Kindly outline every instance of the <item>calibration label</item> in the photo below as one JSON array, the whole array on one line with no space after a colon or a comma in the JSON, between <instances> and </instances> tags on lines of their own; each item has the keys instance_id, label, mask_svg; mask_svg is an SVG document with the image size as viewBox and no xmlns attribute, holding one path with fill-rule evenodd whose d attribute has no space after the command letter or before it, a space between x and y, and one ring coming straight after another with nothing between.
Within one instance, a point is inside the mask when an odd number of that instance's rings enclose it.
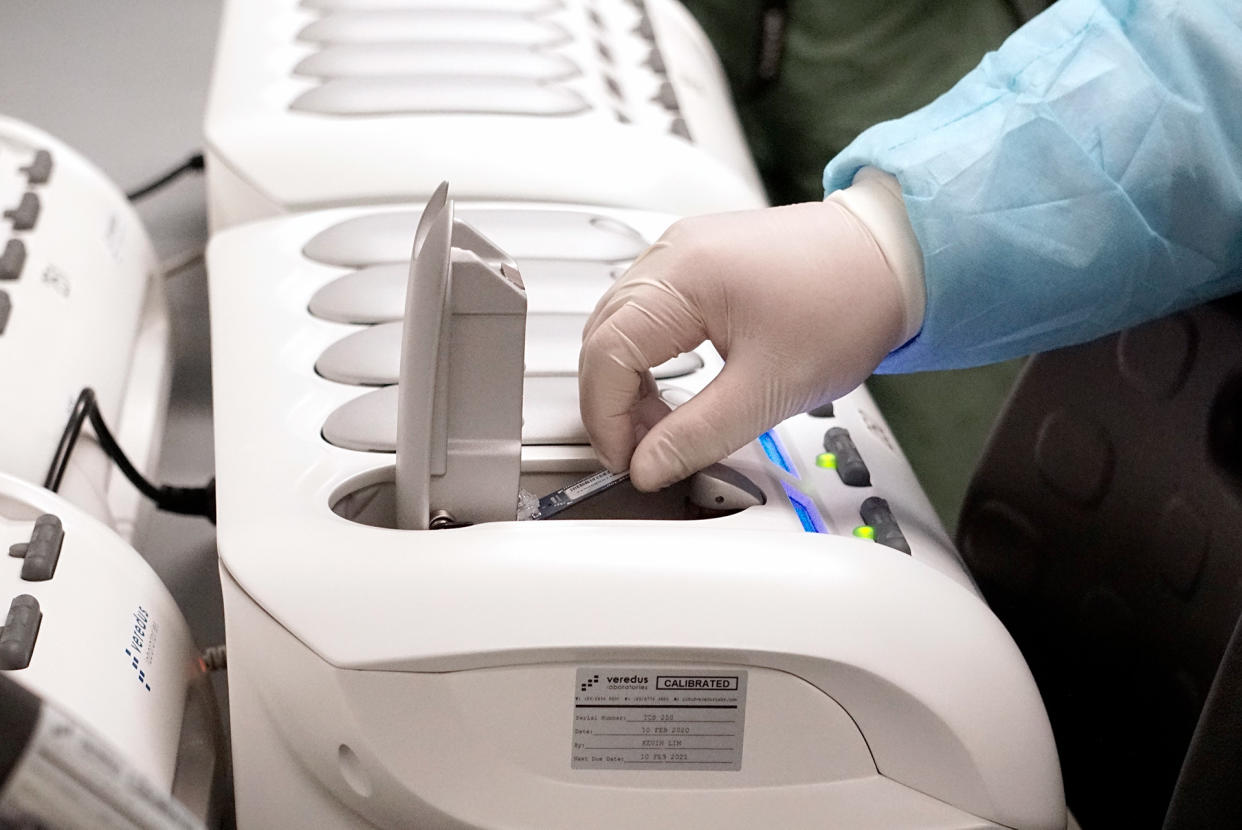
<instances>
[{"instance_id":1,"label":"calibration label","mask_svg":"<svg viewBox=\"0 0 1242 830\"><path fill-rule=\"evenodd\" d=\"M600 668L577 668L575 688L571 769L665 769L730 771L741 770L747 672L682 672L674 668Z\"/></svg>"}]
</instances>

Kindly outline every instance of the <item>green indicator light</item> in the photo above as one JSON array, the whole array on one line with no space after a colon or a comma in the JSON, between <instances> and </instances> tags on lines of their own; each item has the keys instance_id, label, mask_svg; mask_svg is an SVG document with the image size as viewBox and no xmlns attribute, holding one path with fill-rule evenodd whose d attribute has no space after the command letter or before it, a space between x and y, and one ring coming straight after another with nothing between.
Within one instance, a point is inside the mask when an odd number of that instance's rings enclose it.
<instances>
[{"instance_id":1,"label":"green indicator light","mask_svg":"<svg viewBox=\"0 0 1242 830\"><path fill-rule=\"evenodd\" d=\"M837 465L837 458L835 453L827 452L818 455L815 460L816 466L827 469L836 469Z\"/></svg>"},{"instance_id":2,"label":"green indicator light","mask_svg":"<svg viewBox=\"0 0 1242 830\"><path fill-rule=\"evenodd\" d=\"M875 535L875 531L874 527L867 525L863 525L856 527L853 531L853 536L874 541Z\"/></svg>"}]
</instances>

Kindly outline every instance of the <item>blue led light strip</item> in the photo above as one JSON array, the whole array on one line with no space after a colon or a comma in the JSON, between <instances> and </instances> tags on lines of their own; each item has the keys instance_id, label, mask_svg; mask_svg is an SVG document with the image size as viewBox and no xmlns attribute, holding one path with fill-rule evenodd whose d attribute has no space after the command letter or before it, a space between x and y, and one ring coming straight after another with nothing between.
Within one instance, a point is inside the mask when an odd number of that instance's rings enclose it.
<instances>
[{"instance_id":1,"label":"blue led light strip","mask_svg":"<svg viewBox=\"0 0 1242 830\"><path fill-rule=\"evenodd\" d=\"M791 503L803 527L806 532L818 532L813 518L805 506L796 500Z\"/></svg>"},{"instance_id":2,"label":"blue led light strip","mask_svg":"<svg viewBox=\"0 0 1242 830\"><path fill-rule=\"evenodd\" d=\"M828 533L827 527L814 504L809 497L782 482L782 486L793 509L805 531L812 533Z\"/></svg>"},{"instance_id":3,"label":"blue led light strip","mask_svg":"<svg viewBox=\"0 0 1242 830\"><path fill-rule=\"evenodd\" d=\"M796 470L785 454L772 431L768 431L759 436L758 440L766 456L775 464L787 472L796 476Z\"/></svg>"}]
</instances>

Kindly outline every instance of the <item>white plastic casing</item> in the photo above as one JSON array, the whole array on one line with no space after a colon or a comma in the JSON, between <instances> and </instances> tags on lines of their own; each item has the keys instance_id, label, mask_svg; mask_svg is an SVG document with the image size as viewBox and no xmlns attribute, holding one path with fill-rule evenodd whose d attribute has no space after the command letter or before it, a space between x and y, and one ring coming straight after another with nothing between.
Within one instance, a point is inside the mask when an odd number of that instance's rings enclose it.
<instances>
[{"instance_id":1,"label":"white plastic casing","mask_svg":"<svg viewBox=\"0 0 1242 830\"><path fill-rule=\"evenodd\" d=\"M523 419L524 350L527 309L525 293L515 262L454 218L445 183L432 196L417 229L415 247L422 250L409 277L399 358L397 439L395 477L398 498L396 516L399 528L428 529L431 503L449 502L469 510L456 516L473 522L513 520L520 477ZM348 376L352 364L347 359L341 366Z\"/></svg>"},{"instance_id":2,"label":"white plastic casing","mask_svg":"<svg viewBox=\"0 0 1242 830\"><path fill-rule=\"evenodd\" d=\"M156 467L171 376L168 320L162 280L151 244L138 216L121 192L91 163L53 137L22 122L0 117L0 208L37 207L24 218L14 215L0 219L0 255L7 253L8 272L0 275L0 284L8 309L0 340L0 374L6 390L0 401L0 470L42 484L79 391L88 386L94 388L105 422L137 468L148 475ZM144 500L101 452L88 424L72 456L60 492L129 539L133 537ZM46 181L34 181L29 170L41 150L52 165Z\"/></svg>"},{"instance_id":3,"label":"white plastic casing","mask_svg":"<svg viewBox=\"0 0 1242 830\"><path fill-rule=\"evenodd\" d=\"M0 550L7 554L11 545L29 542L36 519L50 513L60 520L64 535L58 561L50 580L30 581L21 578L24 559L0 555L0 611L6 612L12 599L23 594L36 598L42 615L29 666L5 672L13 679L47 699L101 736L153 785L167 793L172 789L188 688L200 671L189 628L167 589L144 559L112 530L56 494L0 472Z\"/></svg>"},{"instance_id":4,"label":"white plastic casing","mask_svg":"<svg viewBox=\"0 0 1242 830\"><path fill-rule=\"evenodd\" d=\"M225 5L206 119L209 218L214 229L278 213L353 204L375 204L427 198L442 178L451 180L457 198L558 200L690 214L765 206L765 196L734 112L725 78L709 42L687 11L672 0L594 3L586 0L533 0L519 3L320 0L234 0Z\"/></svg>"},{"instance_id":5,"label":"white plastic casing","mask_svg":"<svg viewBox=\"0 0 1242 830\"><path fill-rule=\"evenodd\" d=\"M333 511L366 484L378 484L359 511L391 516L392 454L343 448L324 440L325 422L344 405L389 392L326 379L313 369L325 349L366 327L312 315L312 297L352 269L323 262L324 250L366 261L366 248L400 250L351 235L375 208L316 213L248 225L218 234L209 247L220 549L230 664L230 699L239 826L487 828L681 826L735 828L1064 827L1066 821L1055 747L1038 691L1015 644L981 599L873 404L861 388L836 402L833 417L797 416L774 431L794 471L785 472L752 443L725 461L761 488L767 502L724 517L694 520L592 519L486 523L452 530L404 531L358 523ZM571 769L576 668L592 666L746 671L750 688L741 769L727 772ZM480 205L458 202L456 211L522 264L585 244L583 235L540 239L538 224L577 210L597 229L630 227L650 241L671 222L667 215L555 205ZM598 466L582 444L530 444L525 432L578 428L574 374L530 375L540 346L528 325L523 475L536 480L573 480ZM814 462L827 426L847 427L871 471L871 486L850 487ZM864 497L886 498L913 555L852 536ZM701 388L721 366L715 352L700 348L703 369L662 383L670 400ZM805 533L786 495L786 485L809 496L829 533ZM535 267L523 272L532 319L572 293L542 294ZM562 401L539 399L560 377L575 390ZM418 207L389 223L414 233ZM400 254L381 253L372 261L400 263Z\"/></svg>"}]
</instances>

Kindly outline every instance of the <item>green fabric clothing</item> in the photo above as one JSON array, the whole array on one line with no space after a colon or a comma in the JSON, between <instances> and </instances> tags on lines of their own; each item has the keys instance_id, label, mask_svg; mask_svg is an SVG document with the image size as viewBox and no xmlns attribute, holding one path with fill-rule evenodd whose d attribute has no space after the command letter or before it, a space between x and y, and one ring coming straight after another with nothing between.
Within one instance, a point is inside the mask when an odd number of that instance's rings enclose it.
<instances>
[{"instance_id":1,"label":"green fabric clothing","mask_svg":"<svg viewBox=\"0 0 1242 830\"><path fill-rule=\"evenodd\" d=\"M823 166L862 130L880 121L898 117L930 102L975 66L986 51L997 47L1015 26L1017 14L1002 0L684 0L719 52L749 141L773 204L822 199ZM767 48L760 48L765 30L772 35ZM778 30L782 14L785 26L782 39Z\"/></svg>"},{"instance_id":2,"label":"green fabric clothing","mask_svg":"<svg viewBox=\"0 0 1242 830\"><path fill-rule=\"evenodd\" d=\"M974 67L986 52L999 46L1020 20L1040 10L1041 0L719 0L684 0L712 41L724 64L744 128L772 202L777 204L821 199L823 166L871 124L905 115L933 100ZM867 384L946 526L954 529L962 497L992 421L1022 363L1017 361L988 367L905 376L876 376ZM783 50L761 49L765 12L770 33L784 14ZM759 64L778 55L779 63Z\"/></svg>"}]
</instances>

